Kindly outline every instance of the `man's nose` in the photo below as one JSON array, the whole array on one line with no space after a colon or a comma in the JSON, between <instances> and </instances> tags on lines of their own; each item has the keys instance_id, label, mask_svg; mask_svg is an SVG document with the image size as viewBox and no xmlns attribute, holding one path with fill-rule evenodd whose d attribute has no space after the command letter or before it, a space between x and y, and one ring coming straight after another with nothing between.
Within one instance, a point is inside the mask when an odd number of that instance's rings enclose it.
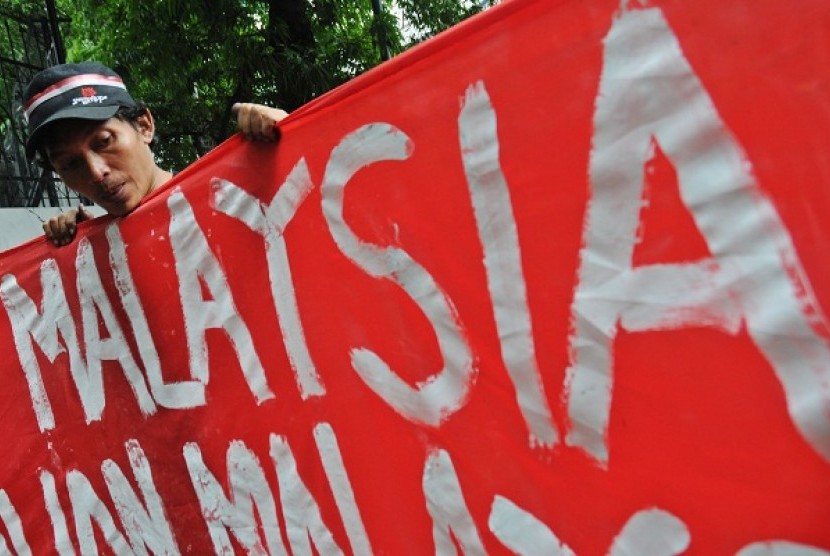
<instances>
[{"instance_id":1,"label":"man's nose","mask_svg":"<svg viewBox=\"0 0 830 556\"><path fill-rule=\"evenodd\" d=\"M93 152L88 155L86 160L90 178L93 183L99 183L105 181L110 171L106 161L99 155Z\"/></svg>"}]
</instances>

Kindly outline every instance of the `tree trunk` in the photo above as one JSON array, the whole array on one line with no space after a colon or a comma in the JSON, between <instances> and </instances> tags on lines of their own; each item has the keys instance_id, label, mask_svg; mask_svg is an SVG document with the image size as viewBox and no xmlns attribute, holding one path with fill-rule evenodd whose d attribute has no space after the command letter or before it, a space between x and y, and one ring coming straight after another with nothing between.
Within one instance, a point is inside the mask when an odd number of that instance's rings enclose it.
<instances>
[{"instance_id":1,"label":"tree trunk","mask_svg":"<svg viewBox=\"0 0 830 556\"><path fill-rule=\"evenodd\" d=\"M310 6L307 0L269 0L269 41L278 51L287 46L298 47L302 49L311 49L316 45L308 13Z\"/></svg>"}]
</instances>

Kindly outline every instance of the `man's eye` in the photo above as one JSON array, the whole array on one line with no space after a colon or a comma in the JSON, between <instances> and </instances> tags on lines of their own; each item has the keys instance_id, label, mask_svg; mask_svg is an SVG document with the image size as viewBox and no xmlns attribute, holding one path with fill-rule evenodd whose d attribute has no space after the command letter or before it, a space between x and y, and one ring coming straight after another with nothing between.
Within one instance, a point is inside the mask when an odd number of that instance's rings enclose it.
<instances>
[{"instance_id":1,"label":"man's eye","mask_svg":"<svg viewBox=\"0 0 830 556\"><path fill-rule=\"evenodd\" d=\"M108 146L112 143L113 139L113 137L110 133L98 139L96 146L100 149Z\"/></svg>"},{"instance_id":2,"label":"man's eye","mask_svg":"<svg viewBox=\"0 0 830 556\"><path fill-rule=\"evenodd\" d=\"M59 162L56 166L57 169L62 172L66 172L71 171L77 168L79 163L78 159L71 159L64 162Z\"/></svg>"}]
</instances>

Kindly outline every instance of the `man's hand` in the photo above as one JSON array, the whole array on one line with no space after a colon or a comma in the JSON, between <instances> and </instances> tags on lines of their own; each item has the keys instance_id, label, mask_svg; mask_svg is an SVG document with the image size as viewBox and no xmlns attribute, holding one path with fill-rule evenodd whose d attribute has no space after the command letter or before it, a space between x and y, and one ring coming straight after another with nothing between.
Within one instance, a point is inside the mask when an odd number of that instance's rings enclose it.
<instances>
[{"instance_id":1,"label":"man's hand","mask_svg":"<svg viewBox=\"0 0 830 556\"><path fill-rule=\"evenodd\" d=\"M284 111L280 109L252 103L235 103L232 107L232 113L236 115L239 129L248 140L276 141L279 137L279 132L276 124L289 115Z\"/></svg>"},{"instance_id":2,"label":"man's hand","mask_svg":"<svg viewBox=\"0 0 830 556\"><path fill-rule=\"evenodd\" d=\"M83 205L79 205L77 209L71 209L56 216L50 218L43 223L43 227L44 233L47 239L57 246L63 246L71 243L76 234L78 223L91 219L94 216L86 210Z\"/></svg>"}]
</instances>

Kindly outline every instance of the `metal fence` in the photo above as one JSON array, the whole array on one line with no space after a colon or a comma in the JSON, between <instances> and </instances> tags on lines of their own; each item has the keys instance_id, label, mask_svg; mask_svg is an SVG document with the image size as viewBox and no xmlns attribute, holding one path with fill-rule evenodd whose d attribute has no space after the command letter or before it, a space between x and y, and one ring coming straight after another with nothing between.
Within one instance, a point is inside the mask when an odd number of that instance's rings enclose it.
<instances>
[{"instance_id":1,"label":"metal fence","mask_svg":"<svg viewBox=\"0 0 830 556\"><path fill-rule=\"evenodd\" d=\"M53 0L46 0L41 14L28 14L14 11L6 7L0 7L0 140L2 147L0 154L0 207L28 207L47 206L58 207L76 205L83 200L69 189L51 172L45 170L35 162L28 159L25 153L26 124L20 102L24 88L34 75L42 69L63 61L64 56L58 22L55 14Z\"/></svg>"}]
</instances>

